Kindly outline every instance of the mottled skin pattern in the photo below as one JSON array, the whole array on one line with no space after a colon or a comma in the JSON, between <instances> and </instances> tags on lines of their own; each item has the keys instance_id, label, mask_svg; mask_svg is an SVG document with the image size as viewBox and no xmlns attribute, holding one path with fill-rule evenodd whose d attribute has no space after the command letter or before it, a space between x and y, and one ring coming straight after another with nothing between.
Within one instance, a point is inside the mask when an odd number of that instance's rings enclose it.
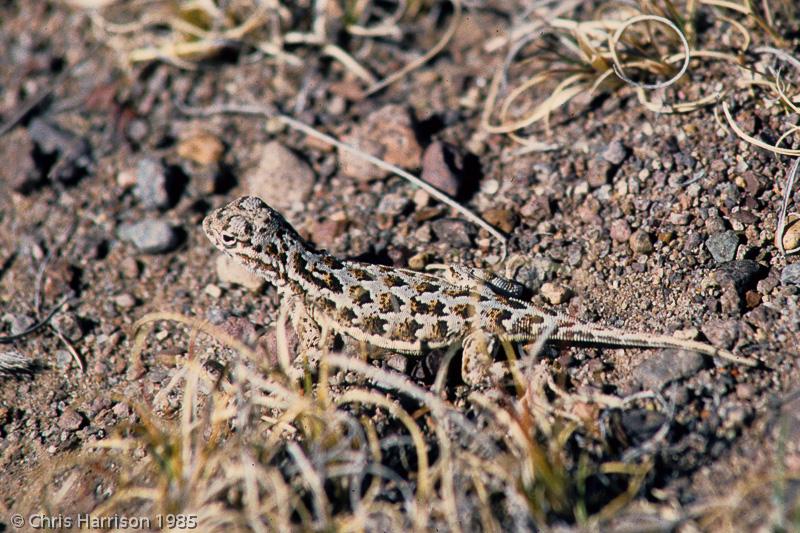
<instances>
[{"instance_id":1,"label":"mottled skin pattern","mask_svg":"<svg viewBox=\"0 0 800 533\"><path fill-rule=\"evenodd\" d=\"M539 308L516 297L521 293L514 283L484 271L461 266L445 267L439 275L339 259L308 244L280 214L257 197L243 197L209 214L203 222L204 232L217 248L277 287L284 303L291 306L292 322L305 346L318 348L322 330L327 328L379 348L410 354L421 354L427 350L460 344L464 347L462 373L467 384L483 380L491 362L490 353L498 337L513 341L532 341L549 332L547 340L623 347L669 348L686 349L748 365L753 362L707 344L668 336L626 332L578 322L568 316Z\"/></svg>"}]
</instances>

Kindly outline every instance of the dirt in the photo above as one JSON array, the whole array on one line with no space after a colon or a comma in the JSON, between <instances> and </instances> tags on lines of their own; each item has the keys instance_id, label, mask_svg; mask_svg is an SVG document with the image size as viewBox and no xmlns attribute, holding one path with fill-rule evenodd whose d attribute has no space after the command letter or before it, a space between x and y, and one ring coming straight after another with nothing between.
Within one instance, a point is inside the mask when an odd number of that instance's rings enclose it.
<instances>
[{"instance_id":1,"label":"dirt","mask_svg":"<svg viewBox=\"0 0 800 533\"><path fill-rule=\"evenodd\" d=\"M501 53L486 52L484 43L510 24L514 2L481 3L468 11L468 19L442 54L381 92L363 98L363 84L337 62L311 48L295 49L303 64L288 66L235 50L186 70L164 62L125 65L120 52L98 37L86 12L53 2L10 2L0 6L0 47L6 51L0 70L0 116L5 123L42 91L50 91L0 139L3 164L0 200L0 335L35 322L66 297L70 300L44 328L0 349L16 350L37 363L28 374L0 378L0 502L8 513L16 512L53 465L70 460L136 417L126 400L148 407L185 360L189 329L160 321L139 361L131 359L133 322L150 312L171 311L221 324L249 344L268 332L277 317L278 302L273 287L250 289L219 279L216 255L199 226L208 211L252 190L244 176L258 168L263 148L274 140L293 152L307 179L295 189L290 174L273 178L272 193L288 199L282 211L315 243L340 256L397 265L451 262L489 266L501 256L498 240L397 177L340 163L340 153L319 141L261 118L227 114L204 118L183 115L176 101L200 107L233 101L272 106L324 132L354 142L418 173L452 190L463 204L509 234L507 273L528 286L534 303L553 306L585 320L637 331L684 332L763 362L754 370L672 352L550 347L545 355L556 381L575 393L626 395L653 389L675 413L644 404L616 413L617 450L605 450L613 457L647 440L666 422L669 434L649 452L654 466L628 510L665 505L698 527L721 528L728 522L714 520L714 504L734 493L742 498L724 509L739 509L747 527L776 522L769 487L782 487L785 509L797 508L796 482L781 484L800 470L799 393L800 285L780 276L795 257L783 257L772 242L789 162L742 141L706 108L683 114L657 114L643 108L628 86L576 102L556 114L549 140L562 145L558 150L520 154L510 138L480 131L482 103ZM452 11L419 17L417 29L401 51L386 41L356 55L375 73L390 73L434 45ZM739 126L774 140L796 118L748 105L741 91L730 97ZM127 227L144 220L159 221L169 236L149 254L125 237ZM400 369L426 388L433 383L422 359ZM93 508L108 494L91 493L61 512ZM453 399L468 394L452 371L448 381ZM724 73L724 67L709 66L706 78ZM614 527L625 528L623 511ZM137 185L144 178L153 191Z\"/></svg>"}]
</instances>

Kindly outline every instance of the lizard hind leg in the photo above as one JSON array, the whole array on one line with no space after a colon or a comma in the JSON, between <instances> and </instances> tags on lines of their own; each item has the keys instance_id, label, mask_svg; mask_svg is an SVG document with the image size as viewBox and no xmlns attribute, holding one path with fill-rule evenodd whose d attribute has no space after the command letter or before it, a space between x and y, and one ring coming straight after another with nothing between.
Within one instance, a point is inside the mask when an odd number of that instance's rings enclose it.
<instances>
[{"instance_id":1,"label":"lizard hind leg","mask_svg":"<svg viewBox=\"0 0 800 533\"><path fill-rule=\"evenodd\" d=\"M487 382L490 375L490 370L493 363L493 353L497 343L497 338L493 335L485 333L481 331L475 331L466 336L462 342L463 351L462 358L461 372L464 383L471 386Z\"/></svg>"}]
</instances>

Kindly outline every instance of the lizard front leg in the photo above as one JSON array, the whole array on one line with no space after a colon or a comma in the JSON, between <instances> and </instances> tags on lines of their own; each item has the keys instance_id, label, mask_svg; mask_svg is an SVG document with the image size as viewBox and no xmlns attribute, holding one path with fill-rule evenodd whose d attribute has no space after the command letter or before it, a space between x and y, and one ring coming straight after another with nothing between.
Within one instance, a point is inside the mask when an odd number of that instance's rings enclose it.
<instances>
[{"instance_id":1,"label":"lizard front leg","mask_svg":"<svg viewBox=\"0 0 800 533\"><path fill-rule=\"evenodd\" d=\"M493 335L485 333L481 331L474 331L466 336L462 342L463 349L461 370L463 383L471 386L486 382L490 374L490 369L493 363L493 353L498 339Z\"/></svg>"}]
</instances>

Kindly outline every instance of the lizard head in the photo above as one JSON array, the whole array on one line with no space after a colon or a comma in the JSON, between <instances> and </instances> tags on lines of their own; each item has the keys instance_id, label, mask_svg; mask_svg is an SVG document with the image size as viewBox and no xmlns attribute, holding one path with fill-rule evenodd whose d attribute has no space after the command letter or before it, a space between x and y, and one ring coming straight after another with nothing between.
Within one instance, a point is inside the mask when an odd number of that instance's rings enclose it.
<instances>
[{"instance_id":1,"label":"lizard head","mask_svg":"<svg viewBox=\"0 0 800 533\"><path fill-rule=\"evenodd\" d=\"M257 197L245 196L213 211L203 220L203 228L209 240L221 251L243 266L274 284L278 284L283 280L288 250L294 246L302 246L302 239L283 216Z\"/></svg>"}]
</instances>

